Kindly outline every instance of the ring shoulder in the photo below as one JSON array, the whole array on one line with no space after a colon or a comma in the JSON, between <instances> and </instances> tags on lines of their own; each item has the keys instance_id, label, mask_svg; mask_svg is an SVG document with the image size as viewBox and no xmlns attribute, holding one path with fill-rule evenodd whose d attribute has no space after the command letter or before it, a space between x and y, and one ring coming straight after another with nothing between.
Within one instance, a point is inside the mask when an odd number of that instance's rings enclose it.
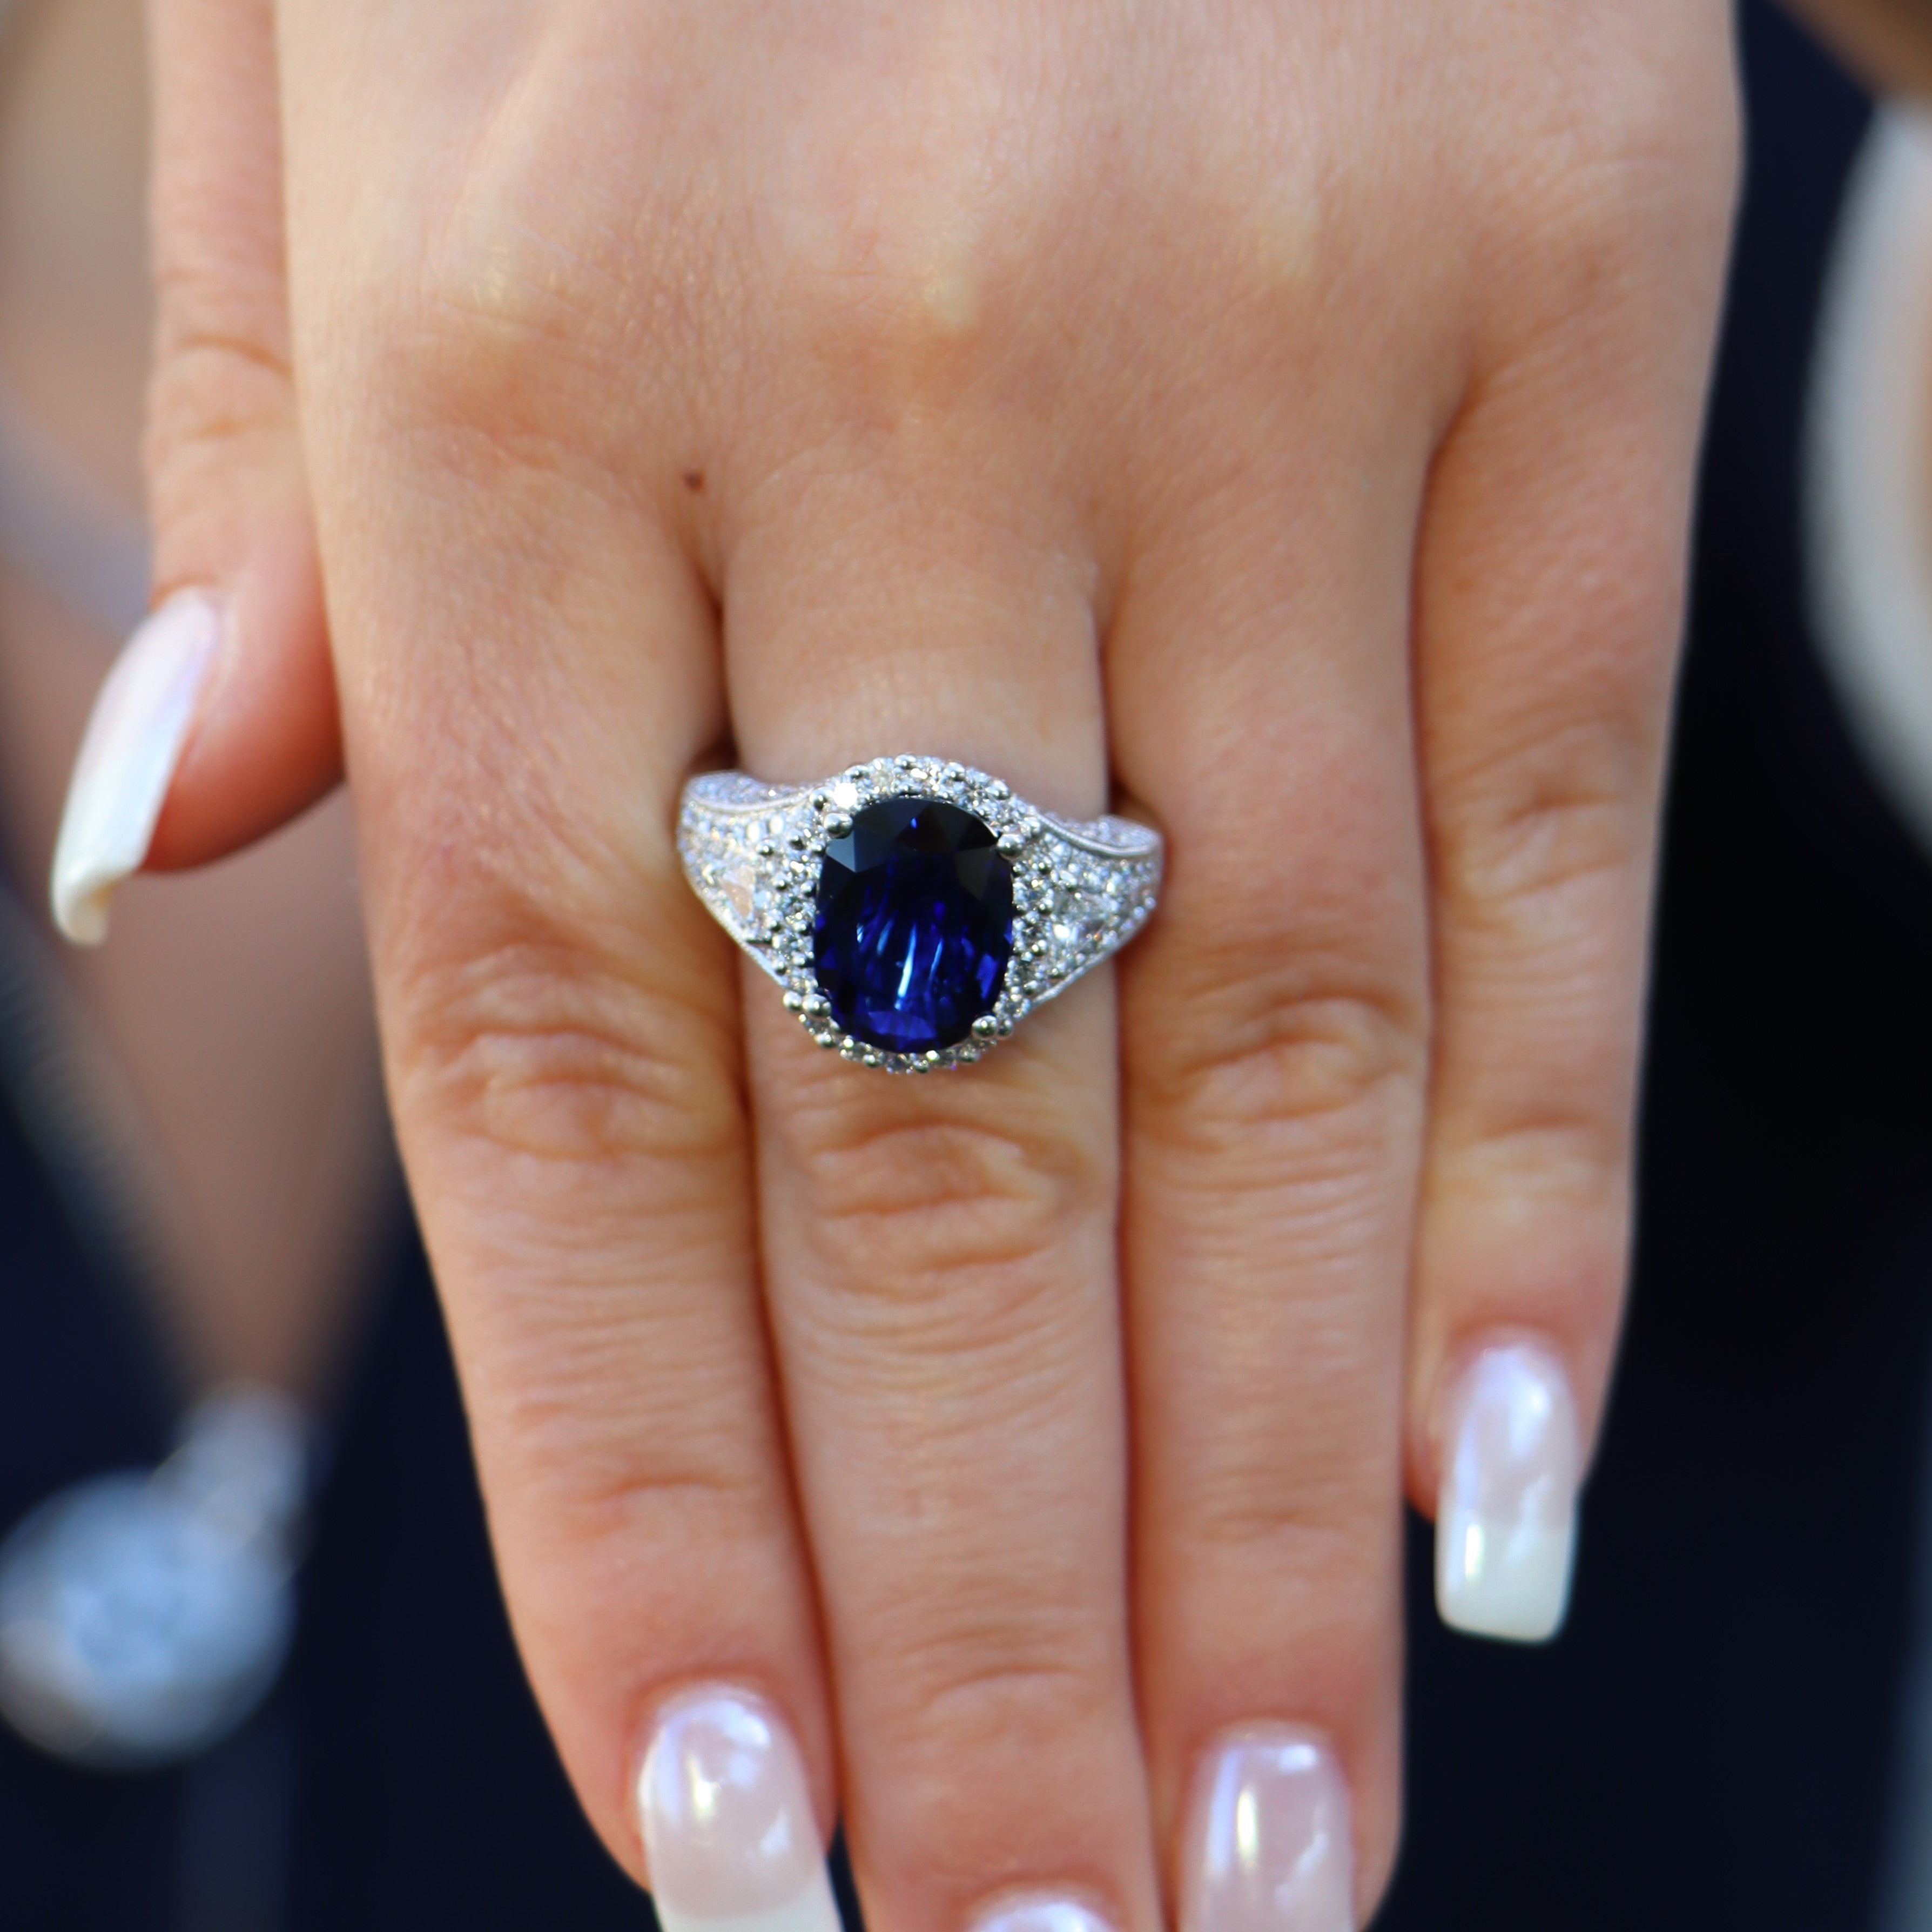
<instances>
[{"instance_id":1,"label":"ring shoulder","mask_svg":"<svg viewBox=\"0 0 1932 1932\"><path fill-rule=\"evenodd\" d=\"M722 926L771 977L784 982L787 968L781 954L786 915L784 887L803 864L797 856L808 809L804 789L769 785L736 772L704 774L687 784L681 804L676 843L684 871L698 898Z\"/></svg>"},{"instance_id":2,"label":"ring shoulder","mask_svg":"<svg viewBox=\"0 0 1932 1932\"><path fill-rule=\"evenodd\" d=\"M1053 998L1128 942L1146 922L1157 899L1162 874L1163 845L1159 833L1134 821L1113 816L1077 823L1042 812L1037 814L1049 863L1040 887L1034 939L1025 961L1028 994L1035 1004Z\"/></svg>"},{"instance_id":3,"label":"ring shoulder","mask_svg":"<svg viewBox=\"0 0 1932 1932\"><path fill-rule=\"evenodd\" d=\"M1152 828L1135 820L1111 814L1084 822L1065 819L1042 811L1038 814L1041 822L1070 843L1100 858L1153 858L1157 862L1164 847L1161 836Z\"/></svg>"}]
</instances>

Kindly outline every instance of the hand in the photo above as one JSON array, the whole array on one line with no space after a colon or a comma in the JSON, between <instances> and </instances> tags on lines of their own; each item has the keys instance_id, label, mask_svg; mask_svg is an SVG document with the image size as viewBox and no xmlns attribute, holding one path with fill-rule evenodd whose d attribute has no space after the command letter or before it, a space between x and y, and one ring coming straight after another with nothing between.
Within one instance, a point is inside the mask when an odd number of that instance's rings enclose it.
<instances>
[{"instance_id":1,"label":"hand","mask_svg":"<svg viewBox=\"0 0 1932 1932\"><path fill-rule=\"evenodd\" d=\"M264 0L156 0L163 325L152 452L162 581L233 593L156 842L160 862L190 862L262 830L331 776L329 681L302 507L311 490L395 1114L461 1367L506 1591L531 1676L591 1817L671 1922L784 1906L823 1919L810 1838L842 1810L874 1924L948 1928L1013 1897L1073 1902L1142 1932L1174 1900L1190 1932L1332 1927L1372 1908L1397 1835L1400 1494L1456 1512L1445 1600L1465 1621L1528 1634L1561 1615L1570 1505L1610 1361L1627 1242L1630 1124L1652 856L1694 448L1733 170L1726 14L1713 0L1341 8L1235 0L1046 10L1006 0L898 8L535 0L442 9L280 0L279 124ZM883 752L928 749L994 770L1045 807L1088 816L1118 787L1170 839L1164 906L1144 938L967 1072L902 1082L819 1054L696 904L672 846L680 784L728 736L746 769L802 782ZM724 1749L705 1684L741 1688L736 1756ZM690 1811L693 1775L728 1764L736 1798ZM795 1736L815 1824L787 1780Z\"/></svg>"}]
</instances>

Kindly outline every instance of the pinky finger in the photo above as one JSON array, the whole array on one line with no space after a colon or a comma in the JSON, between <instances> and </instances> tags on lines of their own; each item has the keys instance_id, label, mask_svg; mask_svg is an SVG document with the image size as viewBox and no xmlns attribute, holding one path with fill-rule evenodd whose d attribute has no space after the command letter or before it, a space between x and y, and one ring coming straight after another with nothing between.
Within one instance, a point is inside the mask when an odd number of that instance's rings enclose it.
<instances>
[{"instance_id":1,"label":"pinky finger","mask_svg":"<svg viewBox=\"0 0 1932 1932\"><path fill-rule=\"evenodd\" d=\"M1477 385L1437 460L1422 537L1417 622L1418 725L1432 866L1436 1042L1417 1257L1409 1400L1411 1495L1436 1516L1438 1607L1451 1625L1488 1636L1536 1642L1555 1634L1567 1610L1580 1484L1603 1403L1621 1310L1629 1238L1632 1124L1658 803L1682 599L1696 422L1716 306L1717 236L1696 238L1712 270L1665 298L1640 285L1584 318L1560 321Z\"/></svg>"}]
</instances>

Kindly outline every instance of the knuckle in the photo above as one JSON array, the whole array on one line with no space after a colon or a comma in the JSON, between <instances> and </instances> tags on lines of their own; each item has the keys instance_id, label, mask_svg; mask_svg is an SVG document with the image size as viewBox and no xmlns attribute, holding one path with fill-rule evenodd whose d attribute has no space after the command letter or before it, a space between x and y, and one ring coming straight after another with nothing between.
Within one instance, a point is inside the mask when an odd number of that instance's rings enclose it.
<instances>
[{"instance_id":1,"label":"knuckle","mask_svg":"<svg viewBox=\"0 0 1932 1932\"><path fill-rule=\"evenodd\" d=\"M942 1603L923 1594L880 1634L881 1648L903 1686L921 1733L950 1754L972 1741L1010 1738L1017 1734L1050 1737L1102 1709L1121 1662L1106 1621L1080 1612L1078 1591L1069 1587L1064 1596L1013 1590L1010 1576L995 1570L975 1583L963 1577Z\"/></svg>"},{"instance_id":2,"label":"knuckle","mask_svg":"<svg viewBox=\"0 0 1932 1932\"><path fill-rule=\"evenodd\" d=\"M1736 99L1726 36L1715 9L1682 8L1666 24L1648 9L1653 32L1642 44L1633 40L1630 21L1604 15L1580 29L1570 19L1545 27L1544 58L1520 61L1511 85L1517 111L1496 122L1485 169L1486 202L1519 272L1544 290L1548 314L1585 313L1654 292L1657 268L1694 242L1715 244L1734 191L1738 148Z\"/></svg>"},{"instance_id":3,"label":"knuckle","mask_svg":"<svg viewBox=\"0 0 1932 1932\"><path fill-rule=\"evenodd\" d=\"M563 446L581 423L570 406L571 360L544 353L547 330L530 315L490 312L472 291L447 285L460 273L446 266L426 268L415 287L375 294L362 308L354 340L392 425L409 440L418 458L458 473L494 478L505 472L549 470L562 460Z\"/></svg>"},{"instance_id":4,"label":"knuckle","mask_svg":"<svg viewBox=\"0 0 1932 1932\"><path fill-rule=\"evenodd\" d=\"M379 261L344 286L335 338L353 386L378 402L386 428L410 439L418 457L462 471L565 466L586 452L606 458L634 423L625 400L638 392L632 343L646 333L667 340L674 333L652 309L663 284L660 264L633 269L621 286L596 249L514 205L511 190L486 175L468 182L456 206L428 222L418 254L406 263Z\"/></svg>"},{"instance_id":5,"label":"knuckle","mask_svg":"<svg viewBox=\"0 0 1932 1932\"><path fill-rule=\"evenodd\" d=\"M493 263L446 241L431 252L414 282L376 313L374 327L376 350L393 376L395 392L424 418L462 423L529 418L532 372L543 368L553 379L568 372L571 351L584 356L597 316L580 276L562 277L529 260Z\"/></svg>"},{"instance_id":6,"label":"knuckle","mask_svg":"<svg viewBox=\"0 0 1932 1932\"><path fill-rule=\"evenodd\" d=\"M922 1845L944 1878L965 1886L984 1885L988 1833L997 1834L1016 1802L1040 1822L1040 1805L1051 1802L1052 1767L1121 1738L1119 1706L1127 1660L1083 1630L1103 1619L1060 1616L1022 1632L1010 1619L1003 1628L966 1629L950 1619L935 1624L926 1639L909 1649L886 1646L884 1659L894 1682L893 1710L884 1718L900 1772L892 1799L895 1828L909 1841ZM994 1856L1011 1856L1010 1834Z\"/></svg>"},{"instance_id":7,"label":"knuckle","mask_svg":"<svg viewBox=\"0 0 1932 1932\"><path fill-rule=\"evenodd\" d=\"M1421 997L1399 985L1340 968L1319 974L1287 944L1248 946L1188 1001L1190 1022L1153 1056L1144 1051L1133 1071L1148 1090L1140 1116L1156 1136L1217 1156L1245 1150L1276 1134L1345 1131L1344 1123L1378 1114L1400 1092L1420 1090L1426 1060L1426 1018Z\"/></svg>"},{"instance_id":8,"label":"knuckle","mask_svg":"<svg viewBox=\"0 0 1932 1932\"><path fill-rule=\"evenodd\" d=\"M447 200L434 206L408 258L377 257L355 281L347 337L401 428L431 439L455 437L459 454L474 442L525 465L578 462L586 452L634 467L637 421L649 405L688 407L710 362L722 355L732 304L742 293L736 248L710 196L661 180L628 181L621 206L592 194L564 205L533 194L523 142L484 147ZM638 356L639 343L690 342L703 343L705 358Z\"/></svg>"},{"instance_id":9,"label":"knuckle","mask_svg":"<svg viewBox=\"0 0 1932 1932\"><path fill-rule=\"evenodd\" d=\"M1437 830L1438 868L1443 886L1463 915L1504 929L1505 936L1532 941L1550 939L1581 914L1594 915L1605 890L1624 898L1642 890L1653 826L1657 750L1649 733L1596 724L1546 735L1528 752L1520 752L1450 791Z\"/></svg>"},{"instance_id":10,"label":"knuckle","mask_svg":"<svg viewBox=\"0 0 1932 1932\"><path fill-rule=\"evenodd\" d=\"M673 1453L664 1443L639 1444L632 1428L614 1418L586 1421L580 1390L572 1387L546 1390L540 1387L520 1392L518 1402L496 1412L497 1425L515 1432L526 1479L538 1489L565 1528L586 1540L626 1534L647 1525L661 1533L670 1522L703 1526L706 1537L724 1535L758 1522L771 1514L768 1486L718 1446L686 1439Z\"/></svg>"},{"instance_id":11,"label":"knuckle","mask_svg":"<svg viewBox=\"0 0 1932 1932\"><path fill-rule=\"evenodd\" d=\"M1278 1402L1279 1365L1259 1362L1228 1385L1222 1418L1202 1436L1202 1449L1190 1472L1184 1519L1177 1519L1174 1533L1205 1555L1242 1550L1288 1574L1358 1580L1382 1555L1381 1506L1389 1478L1390 1441L1364 1429L1364 1408L1380 1400L1377 1385L1384 1374L1381 1339L1349 1334L1346 1324L1359 1319L1344 1289L1330 1288L1326 1298L1300 1302L1312 1337L1302 1370L1308 1385L1303 1400L1289 1413Z\"/></svg>"},{"instance_id":12,"label":"knuckle","mask_svg":"<svg viewBox=\"0 0 1932 1932\"><path fill-rule=\"evenodd\" d=\"M733 1015L718 992L678 982L648 959L600 958L568 939L526 934L483 949L463 959L422 970L407 994L400 1052L399 1106L427 1112L450 1128L534 1161L601 1166L634 1160L681 1167L738 1156L742 1125L734 1081L724 1076L734 1055Z\"/></svg>"},{"instance_id":13,"label":"knuckle","mask_svg":"<svg viewBox=\"0 0 1932 1932\"><path fill-rule=\"evenodd\" d=\"M1049 248L1055 211L1066 194L1069 152L1058 131L1061 118L1042 103L1047 63L991 10L968 34L926 35L901 55L890 92L869 92L862 134L852 134L848 76L828 76L823 120L807 136L816 161L794 192L788 247L775 266L784 279L788 305L818 353L886 411L974 354L975 346L1022 332L1028 316L1010 298Z\"/></svg>"},{"instance_id":14,"label":"knuckle","mask_svg":"<svg viewBox=\"0 0 1932 1932\"><path fill-rule=\"evenodd\" d=\"M1372 1491L1358 1474L1331 1486L1354 1510L1352 1520L1340 1516L1336 1504L1303 1490L1285 1496L1276 1472L1255 1472L1244 1477L1204 1486L1194 1497L1183 1538L1185 1562L1198 1573L1246 1574L1267 1579L1267 1597L1287 1621L1301 1630L1330 1622L1345 1627L1366 1624L1388 1590L1390 1564L1382 1502L1390 1478Z\"/></svg>"},{"instance_id":15,"label":"knuckle","mask_svg":"<svg viewBox=\"0 0 1932 1932\"><path fill-rule=\"evenodd\" d=\"M1112 1142L1090 1105L1038 1081L940 1093L930 1084L913 1093L861 1094L844 1068L829 1066L805 1083L788 1108L782 1127L790 1163L804 1181L814 1229L834 1253L866 1255L868 1265L855 1274L889 1295L970 1272L1004 1282L1000 1293L1018 1298L1034 1292L1038 1271L1022 1264L1055 1254L1078 1231L1106 1222L1111 1216L1117 1157Z\"/></svg>"},{"instance_id":16,"label":"knuckle","mask_svg":"<svg viewBox=\"0 0 1932 1932\"><path fill-rule=\"evenodd\" d=\"M202 461L220 459L238 442L289 437L293 429L292 392L285 326L278 302L265 292L200 272L164 267L158 275L158 311L154 365L148 388L146 453L149 472L163 500L184 470L197 473L181 481L183 489L196 487Z\"/></svg>"},{"instance_id":17,"label":"knuckle","mask_svg":"<svg viewBox=\"0 0 1932 1932\"><path fill-rule=\"evenodd\" d=\"M671 1545L682 1531L698 1542L770 1534L782 1512L766 1468L746 1450L743 1432L706 1428L700 1403L682 1404L682 1421L676 1432L640 1430L634 1391L614 1388L587 1400L584 1378L569 1370L548 1377L523 1365L512 1384L495 1394L493 1424L514 1440L524 1481L543 1498L547 1514L568 1540L633 1539L641 1531L652 1544ZM612 1358L632 1360L629 1350L609 1347Z\"/></svg>"},{"instance_id":18,"label":"knuckle","mask_svg":"<svg viewBox=\"0 0 1932 1932\"><path fill-rule=\"evenodd\" d=\"M1724 218L1735 182L1735 138L1725 136L1725 116L1702 102L1696 111L1685 107L1681 88L1628 64L1622 86L1571 88L1560 108L1564 125L1546 136L1526 187L1534 212L1523 232L1556 276L1556 285L1574 295L1588 289L1601 300L1616 290L1651 290L1657 268L1680 246Z\"/></svg>"},{"instance_id":19,"label":"knuckle","mask_svg":"<svg viewBox=\"0 0 1932 1932\"><path fill-rule=\"evenodd\" d=\"M227 244L218 229L206 233L177 211L170 219L157 223L153 282L157 304L155 346L160 358L205 344L235 347L242 358L286 381L290 363L288 319L279 253L264 257L266 266L250 266Z\"/></svg>"},{"instance_id":20,"label":"knuckle","mask_svg":"<svg viewBox=\"0 0 1932 1932\"><path fill-rule=\"evenodd\" d=\"M1446 1170L1432 1184L1436 1192L1453 1188L1458 1198L1507 1208L1511 1225L1520 1227L1549 1210L1572 1217L1580 1210L1604 1210L1606 1225L1621 1230L1629 1202L1631 1138L1628 1099L1594 1106L1531 1100L1510 1108L1492 1108L1478 1128L1442 1156Z\"/></svg>"},{"instance_id":21,"label":"knuckle","mask_svg":"<svg viewBox=\"0 0 1932 1932\"><path fill-rule=\"evenodd\" d=\"M953 1632L944 1654L911 1659L913 1678L920 1684L925 1724L952 1750L988 1741L1062 1735L1069 1726L1098 1721L1106 1700L1106 1677L1097 1661L1070 1652L1070 1634L1058 1632L1058 1654L984 1632L963 1639Z\"/></svg>"}]
</instances>

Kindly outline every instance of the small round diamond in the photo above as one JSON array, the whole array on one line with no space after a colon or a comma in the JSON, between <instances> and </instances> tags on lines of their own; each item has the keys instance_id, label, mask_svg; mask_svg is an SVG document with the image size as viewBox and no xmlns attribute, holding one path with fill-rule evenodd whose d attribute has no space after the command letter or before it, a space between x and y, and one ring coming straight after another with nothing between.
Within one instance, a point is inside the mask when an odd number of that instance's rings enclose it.
<instances>
[{"instance_id":1,"label":"small round diamond","mask_svg":"<svg viewBox=\"0 0 1932 1932\"><path fill-rule=\"evenodd\" d=\"M924 1055L957 1046L997 1004L1013 948L1013 872L986 821L958 806L926 796L900 796L877 802L854 814L850 832L826 843L818 882L814 924L814 968L817 982L838 1024L856 1040L891 1052Z\"/></svg>"}]
</instances>

